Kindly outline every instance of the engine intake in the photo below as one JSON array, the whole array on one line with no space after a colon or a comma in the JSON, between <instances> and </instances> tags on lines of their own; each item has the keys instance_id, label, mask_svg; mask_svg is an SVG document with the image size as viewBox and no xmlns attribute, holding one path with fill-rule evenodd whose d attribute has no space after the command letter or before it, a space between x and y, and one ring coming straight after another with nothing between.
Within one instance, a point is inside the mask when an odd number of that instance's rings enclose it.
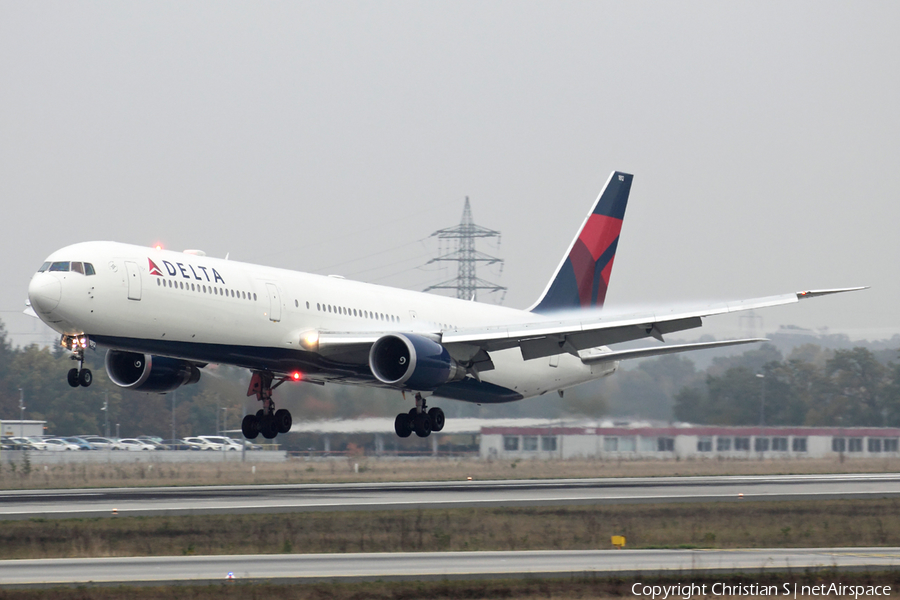
<instances>
[{"instance_id":1,"label":"engine intake","mask_svg":"<svg viewBox=\"0 0 900 600\"><path fill-rule=\"evenodd\" d=\"M105 367L111 381L121 387L137 391L165 393L184 385L196 383L200 377L200 370L189 362L177 359L109 349L105 358Z\"/></svg>"},{"instance_id":2,"label":"engine intake","mask_svg":"<svg viewBox=\"0 0 900 600\"><path fill-rule=\"evenodd\" d=\"M430 391L447 383L465 378L467 370L456 361L442 345L426 337L413 334L388 334L380 338L372 345L369 355L369 366L374 376L380 381L386 384L412 390Z\"/></svg>"}]
</instances>

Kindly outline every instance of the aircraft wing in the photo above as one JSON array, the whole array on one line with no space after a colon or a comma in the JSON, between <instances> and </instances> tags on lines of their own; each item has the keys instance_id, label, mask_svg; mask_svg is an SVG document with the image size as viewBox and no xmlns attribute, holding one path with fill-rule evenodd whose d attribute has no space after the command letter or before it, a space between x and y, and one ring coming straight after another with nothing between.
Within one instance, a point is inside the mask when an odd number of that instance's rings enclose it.
<instances>
[{"instance_id":1,"label":"aircraft wing","mask_svg":"<svg viewBox=\"0 0 900 600\"><path fill-rule=\"evenodd\" d=\"M557 321L539 321L532 323L443 332L442 344L459 360L474 359L480 349L487 352L510 348L519 347L525 360L539 358L567 352L577 356L579 350L651 337L662 340L665 334L700 327L704 317L795 303L804 299L831 294L866 289L862 287L805 291L769 297L710 305L703 308L669 312L657 312L604 318L601 313L589 319L581 318Z\"/></svg>"},{"instance_id":2,"label":"aircraft wing","mask_svg":"<svg viewBox=\"0 0 900 600\"><path fill-rule=\"evenodd\" d=\"M529 360L568 352L576 356L581 350L652 337L662 341L664 335L701 326L703 317L796 303L804 299L837 293L860 290L866 287L806 291L754 299L714 304L694 309L606 316L601 312L560 320L544 319L519 324L470 328L448 331L419 333L442 343L456 360L471 364L481 371L492 369L489 352L518 347L524 359ZM324 332L319 332L316 342L317 350L324 356L340 361L361 364L367 362L369 349L373 343L383 335L397 331L371 332ZM710 346L682 345L637 351L631 350L586 357L584 361L616 360L674 352L762 340L754 339L714 343Z\"/></svg>"}]
</instances>

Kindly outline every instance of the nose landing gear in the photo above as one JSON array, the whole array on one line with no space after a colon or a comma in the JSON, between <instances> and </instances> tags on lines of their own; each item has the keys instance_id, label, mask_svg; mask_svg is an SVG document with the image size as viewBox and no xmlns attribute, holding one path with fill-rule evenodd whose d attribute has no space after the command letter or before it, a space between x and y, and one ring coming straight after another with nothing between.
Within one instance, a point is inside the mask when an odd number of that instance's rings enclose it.
<instances>
[{"instance_id":1,"label":"nose landing gear","mask_svg":"<svg viewBox=\"0 0 900 600\"><path fill-rule=\"evenodd\" d=\"M70 369L67 374L67 382L72 387L87 387L91 385L92 381L92 374L90 369L84 368L84 351L89 346L94 347L86 335L77 336L63 335L61 339L61 345L73 353L72 360L78 361L78 367Z\"/></svg>"},{"instance_id":2,"label":"nose landing gear","mask_svg":"<svg viewBox=\"0 0 900 600\"><path fill-rule=\"evenodd\" d=\"M415 398L416 406L407 413L399 413L395 419L395 433L402 438L409 437L413 431L420 437L427 437L433 432L439 432L444 428L445 418L443 411L437 406L427 410L425 398L420 393L416 393Z\"/></svg>"},{"instance_id":3,"label":"nose landing gear","mask_svg":"<svg viewBox=\"0 0 900 600\"><path fill-rule=\"evenodd\" d=\"M274 379L272 373L262 372L255 372L252 376L247 396L256 395L258 400L263 403L263 408L258 410L256 414L246 415L242 422L242 433L246 439L256 439L260 433L267 439L273 439L280 433L286 433L291 430L292 420L291 413L285 409L275 410L275 405L272 396L272 390L288 380L287 378L280 379L273 387L272 383Z\"/></svg>"}]
</instances>

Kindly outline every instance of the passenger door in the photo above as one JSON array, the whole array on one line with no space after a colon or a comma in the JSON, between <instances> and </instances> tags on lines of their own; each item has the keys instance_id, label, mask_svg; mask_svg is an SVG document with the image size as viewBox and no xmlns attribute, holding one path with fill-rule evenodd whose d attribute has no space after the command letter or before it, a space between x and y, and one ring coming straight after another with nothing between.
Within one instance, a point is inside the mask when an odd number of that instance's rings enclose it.
<instances>
[{"instance_id":1,"label":"passenger door","mask_svg":"<svg viewBox=\"0 0 900 600\"><path fill-rule=\"evenodd\" d=\"M277 287L274 283L266 283L266 286L270 304L269 317L271 321L276 322L280 321L282 308L281 303L280 294Z\"/></svg>"},{"instance_id":2,"label":"passenger door","mask_svg":"<svg viewBox=\"0 0 900 600\"><path fill-rule=\"evenodd\" d=\"M131 261L127 261L125 262L128 284L128 299L140 301L142 294L141 274L137 264Z\"/></svg>"}]
</instances>

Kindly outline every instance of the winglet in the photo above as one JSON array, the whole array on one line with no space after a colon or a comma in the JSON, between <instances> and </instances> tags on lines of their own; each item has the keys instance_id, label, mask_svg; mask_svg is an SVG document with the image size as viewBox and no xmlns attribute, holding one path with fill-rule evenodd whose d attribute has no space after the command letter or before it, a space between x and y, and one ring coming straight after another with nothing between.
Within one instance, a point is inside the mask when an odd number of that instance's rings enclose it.
<instances>
[{"instance_id":1,"label":"winglet","mask_svg":"<svg viewBox=\"0 0 900 600\"><path fill-rule=\"evenodd\" d=\"M615 171L610 176L557 269L552 279L537 302L528 310L539 313L548 313L556 311L603 306L606 295L618 241L633 178L631 174Z\"/></svg>"},{"instance_id":2,"label":"winglet","mask_svg":"<svg viewBox=\"0 0 900 600\"><path fill-rule=\"evenodd\" d=\"M858 291L866 289L869 289L869 286L858 286L858 287L826 289L818 290L812 290L797 292L797 296L798 300L839 293Z\"/></svg>"}]
</instances>

